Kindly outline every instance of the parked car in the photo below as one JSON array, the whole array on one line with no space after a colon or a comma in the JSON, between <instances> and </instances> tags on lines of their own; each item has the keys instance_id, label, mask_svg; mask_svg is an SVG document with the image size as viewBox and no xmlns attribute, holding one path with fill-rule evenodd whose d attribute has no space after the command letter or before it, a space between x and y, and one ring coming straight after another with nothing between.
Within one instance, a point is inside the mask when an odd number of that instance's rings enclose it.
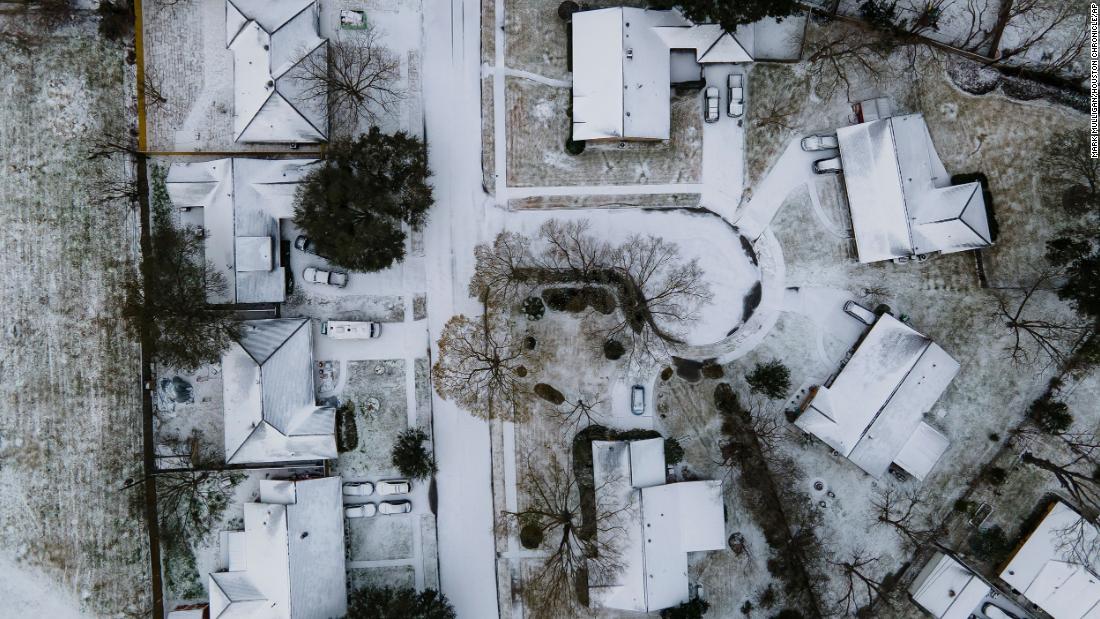
<instances>
[{"instance_id":1,"label":"parked car","mask_svg":"<svg viewBox=\"0 0 1100 619\"><path fill-rule=\"evenodd\" d=\"M718 121L719 117L719 91L717 87L710 86L706 88L704 92L704 120L708 123L713 123Z\"/></svg>"},{"instance_id":2,"label":"parked car","mask_svg":"<svg viewBox=\"0 0 1100 619\"><path fill-rule=\"evenodd\" d=\"M728 98L729 96L727 115L736 118L742 116L744 112L744 98L743 75L739 73L730 73L728 76Z\"/></svg>"},{"instance_id":3,"label":"parked car","mask_svg":"<svg viewBox=\"0 0 1100 619\"><path fill-rule=\"evenodd\" d=\"M316 250L314 242L305 235L298 235L295 239L293 244L296 249L314 255L319 255Z\"/></svg>"},{"instance_id":4,"label":"parked car","mask_svg":"<svg viewBox=\"0 0 1100 619\"><path fill-rule=\"evenodd\" d=\"M844 308L843 308L846 313L863 323L871 326L875 321L877 317L872 311L865 308L854 301L850 300L845 303Z\"/></svg>"},{"instance_id":5,"label":"parked car","mask_svg":"<svg viewBox=\"0 0 1100 619\"><path fill-rule=\"evenodd\" d=\"M982 607L981 612L990 619L1019 619L1016 615L1011 613L991 602L987 602Z\"/></svg>"},{"instance_id":6,"label":"parked car","mask_svg":"<svg viewBox=\"0 0 1100 619\"><path fill-rule=\"evenodd\" d=\"M645 411L645 391L643 386L639 385L633 385L631 392L631 412L635 415L643 415Z\"/></svg>"},{"instance_id":7,"label":"parked car","mask_svg":"<svg viewBox=\"0 0 1100 619\"><path fill-rule=\"evenodd\" d=\"M365 503L367 504L347 507L344 509L345 517L350 519L368 517L374 517L379 510L377 506L372 503Z\"/></svg>"},{"instance_id":8,"label":"parked car","mask_svg":"<svg viewBox=\"0 0 1100 619\"><path fill-rule=\"evenodd\" d=\"M376 322L354 321L336 321L328 320L321 323L321 333L335 339L361 339L376 338L380 337L381 331L381 324Z\"/></svg>"},{"instance_id":9,"label":"parked car","mask_svg":"<svg viewBox=\"0 0 1100 619\"><path fill-rule=\"evenodd\" d=\"M314 267L306 267L303 272L303 277L305 281L313 283L328 285L341 288L346 287L348 280L348 275L346 272L331 270L327 270Z\"/></svg>"},{"instance_id":10,"label":"parked car","mask_svg":"<svg viewBox=\"0 0 1100 619\"><path fill-rule=\"evenodd\" d=\"M387 481L379 481L376 485L376 490L378 494L382 496L402 494L409 494L411 487L409 480L389 480Z\"/></svg>"},{"instance_id":11,"label":"parked car","mask_svg":"<svg viewBox=\"0 0 1100 619\"><path fill-rule=\"evenodd\" d=\"M809 152L833 149L839 149L838 137L834 134L817 134L803 137L801 141L801 148L805 151Z\"/></svg>"},{"instance_id":12,"label":"parked car","mask_svg":"<svg viewBox=\"0 0 1100 619\"><path fill-rule=\"evenodd\" d=\"M834 174L839 173L843 170L840 156L835 156L830 158L820 159L814 162L813 167L813 171L818 174L826 174L830 173Z\"/></svg>"},{"instance_id":13,"label":"parked car","mask_svg":"<svg viewBox=\"0 0 1100 619\"><path fill-rule=\"evenodd\" d=\"M343 494L347 496L368 496L374 493L374 485L369 482L348 482L343 484L342 489Z\"/></svg>"},{"instance_id":14,"label":"parked car","mask_svg":"<svg viewBox=\"0 0 1100 619\"><path fill-rule=\"evenodd\" d=\"M386 501L381 503L378 508L379 513L386 515L392 515L412 512L412 505L410 501Z\"/></svg>"}]
</instances>

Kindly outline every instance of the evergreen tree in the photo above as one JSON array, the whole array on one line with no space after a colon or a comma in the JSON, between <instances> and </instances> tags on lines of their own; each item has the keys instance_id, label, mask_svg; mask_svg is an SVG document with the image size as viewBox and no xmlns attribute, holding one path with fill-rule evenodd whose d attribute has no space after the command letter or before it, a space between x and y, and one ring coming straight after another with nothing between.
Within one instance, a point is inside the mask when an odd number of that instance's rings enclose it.
<instances>
[{"instance_id":1,"label":"evergreen tree","mask_svg":"<svg viewBox=\"0 0 1100 619\"><path fill-rule=\"evenodd\" d=\"M455 619L456 613L444 595L433 589L416 590L411 588L402 588L382 587L356 590L349 595L347 619Z\"/></svg>"},{"instance_id":2,"label":"evergreen tree","mask_svg":"<svg viewBox=\"0 0 1100 619\"><path fill-rule=\"evenodd\" d=\"M660 612L661 619L701 619L709 609L710 605L706 600L696 597L675 607L667 608Z\"/></svg>"},{"instance_id":3,"label":"evergreen tree","mask_svg":"<svg viewBox=\"0 0 1100 619\"><path fill-rule=\"evenodd\" d=\"M753 393L762 394L773 399L777 399L786 395L790 388L790 370L777 359L763 363L757 363L750 373L746 375L746 379Z\"/></svg>"},{"instance_id":4,"label":"evergreen tree","mask_svg":"<svg viewBox=\"0 0 1100 619\"><path fill-rule=\"evenodd\" d=\"M392 462L404 476L420 479L426 479L435 473L437 469L433 456L424 444L428 441L428 436L422 428L409 428L401 433L395 442L392 452Z\"/></svg>"},{"instance_id":5,"label":"evergreen tree","mask_svg":"<svg viewBox=\"0 0 1100 619\"><path fill-rule=\"evenodd\" d=\"M751 23L768 17L779 18L790 16L798 10L798 1L792 0L677 0L674 4L686 18L697 24L716 23L728 32L732 32L740 25Z\"/></svg>"},{"instance_id":6,"label":"evergreen tree","mask_svg":"<svg viewBox=\"0 0 1100 619\"><path fill-rule=\"evenodd\" d=\"M293 221L316 245L317 252L343 268L364 271L382 270L405 257L405 224L417 229L425 223L428 210L433 203L432 191L427 182L429 175L424 145L419 139L402 132L392 135L383 134L376 126L354 141L336 141L330 147L325 160L299 184Z\"/></svg>"}]
</instances>

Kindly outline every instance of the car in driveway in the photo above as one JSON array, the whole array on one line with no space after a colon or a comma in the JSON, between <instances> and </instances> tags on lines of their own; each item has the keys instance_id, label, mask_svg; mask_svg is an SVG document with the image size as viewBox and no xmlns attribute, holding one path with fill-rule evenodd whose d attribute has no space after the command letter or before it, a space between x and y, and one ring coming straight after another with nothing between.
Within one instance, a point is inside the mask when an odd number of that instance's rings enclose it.
<instances>
[{"instance_id":1,"label":"car in driveway","mask_svg":"<svg viewBox=\"0 0 1100 619\"><path fill-rule=\"evenodd\" d=\"M412 503L409 501L386 501L379 504L377 511L383 515L392 515L408 513L412 511Z\"/></svg>"},{"instance_id":2,"label":"car in driveway","mask_svg":"<svg viewBox=\"0 0 1100 619\"><path fill-rule=\"evenodd\" d=\"M801 148L805 151L810 152L834 149L839 149L839 143L836 134L815 134L803 137L801 141Z\"/></svg>"},{"instance_id":3,"label":"car in driveway","mask_svg":"<svg viewBox=\"0 0 1100 619\"><path fill-rule=\"evenodd\" d=\"M321 334L336 339L369 339L381 337L381 324L376 322L356 321L340 321L326 320L321 323Z\"/></svg>"},{"instance_id":4,"label":"car in driveway","mask_svg":"<svg viewBox=\"0 0 1100 619\"><path fill-rule=\"evenodd\" d=\"M645 411L645 390L643 386L639 385L634 385L631 390L631 412L635 415L643 415Z\"/></svg>"},{"instance_id":5,"label":"car in driveway","mask_svg":"<svg viewBox=\"0 0 1100 619\"><path fill-rule=\"evenodd\" d=\"M348 507L344 508L345 517L351 519L357 518L372 517L379 511L378 507L372 503L366 503L366 504Z\"/></svg>"},{"instance_id":6,"label":"car in driveway","mask_svg":"<svg viewBox=\"0 0 1100 619\"><path fill-rule=\"evenodd\" d=\"M835 156L833 157L816 160L813 164L813 171L817 174L835 174L839 173L843 170L840 156Z\"/></svg>"},{"instance_id":7,"label":"car in driveway","mask_svg":"<svg viewBox=\"0 0 1100 619\"><path fill-rule=\"evenodd\" d=\"M376 489L377 493L382 496L404 494L408 494L411 489L411 483L407 480L385 480L377 482Z\"/></svg>"},{"instance_id":8,"label":"car in driveway","mask_svg":"<svg viewBox=\"0 0 1100 619\"><path fill-rule=\"evenodd\" d=\"M728 104L727 115L731 117L737 118L742 116L744 112L744 88L743 84L744 76L739 73L730 73L728 76Z\"/></svg>"},{"instance_id":9,"label":"car in driveway","mask_svg":"<svg viewBox=\"0 0 1100 619\"><path fill-rule=\"evenodd\" d=\"M316 249L314 242L311 239L304 235L297 235L293 243L294 247L299 250L310 254L320 256Z\"/></svg>"},{"instance_id":10,"label":"car in driveway","mask_svg":"<svg viewBox=\"0 0 1100 619\"><path fill-rule=\"evenodd\" d=\"M877 317L873 311L867 309L854 301L850 300L845 303L843 308L845 312L854 318L867 325L871 325L875 322Z\"/></svg>"},{"instance_id":11,"label":"car in driveway","mask_svg":"<svg viewBox=\"0 0 1100 619\"><path fill-rule=\"evenodd\" d=\"M342 493L346 496L368 496L374 493L374 485L369 482L348 482L342 484Z\"/></svg>"},{"instance_id":12,"label":"car in driveway","mask_svg":"<svg viewBox=\"0 0 1100 619\"><path fill-rule=\"evenodd\" d=\"M717 87L712 86L706 88L704 92L703 102L704 108L704 120L708 123L713 123L718 121L719 117L719 91Z\"/></svg>"},{"instance_id":13,"label":"car in driveway","mask_svg":"<svg viewBox=\"0 0 1100 619\"><path fill-rule=\"evenodd\" d=\"M303 279L308 282L342 288L346 287L348 280L348 274L342 271L328 270L315 267L306 267L303 271Z\"/></svg>"}]
</instances>

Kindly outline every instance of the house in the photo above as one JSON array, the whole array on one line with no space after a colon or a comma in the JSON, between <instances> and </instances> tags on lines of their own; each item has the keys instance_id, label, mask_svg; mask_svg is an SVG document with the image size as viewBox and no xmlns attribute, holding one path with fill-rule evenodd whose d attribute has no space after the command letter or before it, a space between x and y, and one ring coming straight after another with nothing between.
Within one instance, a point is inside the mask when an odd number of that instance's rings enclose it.
<instances>
[{"instance_id":1,"label":"house","mask_svg":"<svg viewBox=\"0 0 1100 619\"><path fill-rule=\"evenodd\" d=\"M588 587L591 601L602 607L641 612L655 611L677 605L689 599L688 553L722 549L726 543L723 494L721 480L696 481L665 484L664 439L657 438L637 441L592 441L593 468L597 504L616 515L596 535L617 536L617 540L600 540L621 548L621 569L608 570L590 566Z\"/></svg>"},{"instance_id":2,"label":"house","mask_svg":"<svg viewBox=\"0 0 1100 619\"><path fill-rule=\"evenodd\" d=\"M992 240L981 183L976 182L950 186L950 179L934 147L922 114L883 118L840 128L836 131L859 262L866 263L894 259L903 259L931 253L950 253L990 247Z\"/></svg>"},{"instance_id":3,"label":"house","mask_svg":"<svg viewBox=\"0 0 1100 619\"><path fill-rule=\"evenodd\" d=\"M979 606L993 590L991 586L954 558L941 552L936 552L915 579L908 590L914 602L938 619L969 619Z\"/></svg>"},{"instance_id":4,"label":"house","mask_svg":"<svg viewBox=\"0 0 1100 619\"><path fill-rule=\"evenodd\" d=\"M323 63L328 43L318 35L318 8L315 0L226 0L226 42L234 57L233 87L234 93L233 128L235 141L249 143L311 143L324 141L327 136L327 106L324 97L311 97L304 92L308 84L298 79L303 61Z\"/></svg>"},{"instance_id":5,"label":"house","mask_svg":"<svg viewBox=\"0 0 1100 619\"><path fill-rule=\"evenodd\" d=\"M948 439L923 421L923 415L929 411L958 372L959 364L929 338L906 325L889 314L881 314L841 370L828 384L816 387L794 423L802 430L815 436L873 476L881 477L893 463L919 480L924 478L947 448Z\"/></svg>"},{"instance_id":6,"label":"house","mask_svg":"<svg viewBox=\"0 0 1100 619\"><path fill-rule=\"evenodd\" d=\"M670 136L672 53L691 52L697 64L752 62L751 46L743 45L739 37L751 40L753 25L744 26L732 35L713 24L693 25L675 11L616 7L574 13L572 18L573 98L572 112L573 116L572 135L574 140L667 140Z\"/></svg>"},{"instance_id":7,"label":"house","mask_svg":"<svg viewBox=\"0 0 1100 619\"><path fill-rule=\"evenodd\" d=\"M309 319L256 320L241 322L241 336L223 353L221 363L223 387L225 458L227 464L268 464L331 459L337 457L334 407L317 406L314 387L312 328Z\"/></svg>"},{"instance_id":8,"label":"house","mask_svg":"<svg viewBox=\"0 0 1100 619\"><path fill-rule=\"evenodd\" d=\"M210 303L277 303L285 300L287 275L280 251L282 220L293 218L294 197L298 184L317 160L277 160L234 158L172 164L166 178L166 187L172 204L182 210L202 209L205 259L226 281L226 291L208 296Z\"/></svg>"},{"instance_id":9,"label":"house","mask_svg":"<svg viewBox=\"0 0 1100 619\"><path fill-rule=\"evenodd\" d=\"M1017 549L999 575L1015 592L1025 597L1055 619L1080 619L1100 616L1100 577L1094 563L1100 540L1100 535L1094 523L1090 522L1068 505L1056 500L1048 509L1042 520Z\"/></svg>"},{"instance_id":10,"label":"house","mask_svg":"<svg viewBox=\"0 0 1100 619\"><path fill-rule=\"evenodd\" d=\"M268 619L326 619L345 616L347 609L347 602L341 481L339 476L297 480L260 480L259 502L244 504L244 530L221 533L224 570L209 574L210 616L214 618L253 617Z\"/></svg>"}]
</instances>

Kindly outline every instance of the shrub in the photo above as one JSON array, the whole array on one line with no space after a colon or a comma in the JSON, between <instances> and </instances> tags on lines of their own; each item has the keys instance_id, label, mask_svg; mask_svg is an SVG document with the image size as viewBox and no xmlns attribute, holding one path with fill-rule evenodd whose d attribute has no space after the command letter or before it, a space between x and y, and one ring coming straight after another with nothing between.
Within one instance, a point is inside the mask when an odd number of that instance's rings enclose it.
<instances>
[{"instance_id":1,"label":"shrub","mask_svg":"<svg viewBox=\"0 0 1100 619\"><path fill-rule=\"evenodd\" d=\"M625 349L622 343L617 340L609 339L603 344L603 352L606 358L610 360L616 360L622 357L625 353Z\"/></svg>"},{"instance_id":2,"label":"shrub","mask_svg":"<svg viewBox=\"0 0 1100 619\"><path fill-rule=\"evenodd\" d=\"M667 438L664 443L664 453L667 466L668 465L676 465L682 461L685 453L684 449L676 438Z\"/></svg>"},{"instance_id":3,"label":"shrub","mask_svg":"<svg viewBox=\"0 0 1100 619\"><path fill-rule=\"evenodd\" d=\"M398 435L392 450L392 462L402 475L418 479L428 479L438 470L433 456L424 444L430 439L424 430L418 427L407 429Z\"/></svg>"},{"instance_id":4,"label":"shrub","mask_svg":"<svg viewBox=\"0 0 1100 619\"><path fill-rule=\"evenodd\" d=\"M565 402L565 398L562 393L550 385L545 383L539 383L534 386L534 393L541 398L555 405L560 405Z\"/></svg>"},{"instance_id":5,"label":"shrub","mask_svg":"<svg viewBox=\"0 0 1100 619\"><path fill-rule=\"evenodd\" d=\"M1011 548L1006 535L999 525L995 525L985 529L980 529L969 538L968 544L974 555L985 561L992 563L999 563L1001 558L1011 550Z\"/></svg>"},{"instance_id":6,"label":"shrub","mask_svg":"<svg viewBox=\"0 0 1100 619\"><path fill-rule=\"evenodd\" d=\"M803 614L799 611L794 609L787 608L782 610L777 614L773 616L773 619L802 619L804 618Z\"/></svg>"},{"instance_id":7,"label":"shrub","mask_svg":"<svg viewBox=\"0 0 1100 619\"><path fill-rule=\"evenodd\" d=\"M999 467L992 467L987 470L985 475L988 482L995 486L1003 485L1007 479L1008 473L1006 469Z\"/></svg>"},{"instance_id":8,"label":"shrub","mask_svg":"<svg viewBox=\"0 0 1100 619\"><path fill-rule=\"evenodd\" d=\"M790 370L777 359L763 363L757 363L750 373L746 375L746 379L753 393L762 394L772 399L777 399L786 395L790 388Z\"/></svg>"},{"instance_id":9,"label":"shrub","mask_svg":"<svg viewBox=\"0 0 1100 619\"><path fill-rule=\"evenodd\" d=\"M541 298L534 296L530 296L525 299L522 305L522 311L529 320L535 321L539 320L544 316L545 310L545 304Z\"/></svg>"},{"instance_id":10,"label":"shrub","mask_svg":"<svg viewBox=\"0 0 1100 619\"><path fill-rule=\"evenodd\" d=\"M525 336L523 342L524 348L529 351L535 349L537 345L537 340L532 336Z\"/></svg>"},{"instance_id":11,"label":"shrub","mask_svg":"<svg viewBox=\"0 0 1100 619\"><path fill-rule=\"evenodd\" d=\"M557 311L577 312L582 311L587 306L580 294L580 289L576 288L547 288L542 293L542 298L550 309Z\"/></svg>"},{"instance_id":12,"label":"shrub","mask_svg":"<svg viewBox=\"0 0 1100 619\"><path fill-rule=\"evenodd\" d=\"M750 615L754 607L753 603L750 600L746 600L739 609L742 614L747 616Z\"/></svg>"},{"instance_id":13,"label":"shrub","mask_svg":"<svg viewBox=\"0 0 1100 619\"><path fill-rule=\"evenodd\" d=\"M444 595L432 589L416 590L412 588L370 587L352 591L348 597L348 611L345 619L455 619L456 613Z\"/></svg>"},{"instance_id":14,"label":"shrub","mask_svg":"<svg viewBox=\"0 0 1100 619\"><path fill-rule=\"evenodd\" d=\"M1044 396L1033 403L1028 411L1028 418L1043 431L1050 434L1059 434L1065 432L1073 422L1073 418L1064 402L1053 400L1048 396Z\"/></svg>"},{"instance_id":15,"label":"shrub","mask_svg":"<svg viewBox=\"0 0 1100 619\"><path fill-rule=\"evenodd\" d=\"M568 139L565 144L565 149L567 153L574 156L579 155L584 152L586 144L584 140L578 141Z\"/></svg>"},{"instance_id":16,"label":"shrub","mask_svg":"<svg viewBox=\"0 0 1100 619\"><path fill-rule=\"evenodd\" d=\"M706 360L702 366L702 376L708 379L722 379L724 376L724 368L714 360Z\"/></svg>"},{"instance_id":17,"label":"shrub","mask_svg":"<svg viewBox=\"0 0 1100 619\"><path fill-rule=\"evenodd\" d=\"M661 619L700 619L708 612L710 605L706 600L696 597L675 607L667 608L660 612Z\"/></svg>"},{"instance_id":18,"label":"shrub","mask_svg":"<svg viewBox=\"0 0 1100 619\"><path fill-rule=\"evenodd\" d=\"M777 594L772 584L769 583L758 599L758 604L763 608L770 608L774 606L777 600Z\"/></svg>"},{"instance_id":19,"label":"shrub","mask_svg":"<svg viewBox=\"0 0 1100 619\"><path fill-rule=\"evenodd\" d=\"M670 367L666 366L660 373L660 378L662 381L666 381L670 379L675 371Z\"/></svg>"},{"instance_id":20,"label":"shrub","mask_svg":"<svg viewBox=\"0 0 1100 619\"><path fill-rule=\"evenodd\" d=\"M130 37L133 33L135 22L134 6L132 0L105 0L99 4L98 11L100 17L99 28L99 34L107 40L119 41Z\"/></svg>"},{"instance_id":21,"label":"shrub","mask_svg":"<svg viewBox=\"0 0 1100 619\"><path fill-rule=\"evenodd\" d=\"M340 405L335 411L336 417L336 440L338 452L342 453L356 449L358 445L357 423L355 416L356 407L354 402L348 401Z\"/></svg>"},{"instance_id":22,"label":"shrub","mask_svg":"<svg viewBox=\"0 0 1100 619\"><path fill-rule=\"evenodd\" d=\"M529 549L537 549L542 543L544 536L541 528L537 524L531 523L523 526L520 531L519 540L523 547Z\"/></svg>"}]
</instances>

